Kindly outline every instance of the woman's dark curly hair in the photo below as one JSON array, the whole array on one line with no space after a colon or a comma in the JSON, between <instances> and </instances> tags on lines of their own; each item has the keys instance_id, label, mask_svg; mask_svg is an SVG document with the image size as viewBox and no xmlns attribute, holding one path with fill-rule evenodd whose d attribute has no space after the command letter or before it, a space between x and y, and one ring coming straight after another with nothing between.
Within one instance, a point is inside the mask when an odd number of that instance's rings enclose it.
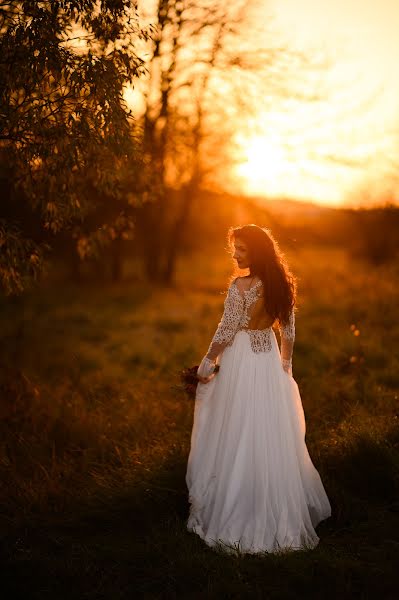
<instances>
[{"instance_id":1,"label":"woman's dark curly hair","mask_svg":"<svg viewBox=\"0 0 399 600\"><path fill-rule=\"evenodd\" d=\"M290 271L278 246L270 231L252 224L240 227L230 228L228 235L230 249L233 245L236 238L247 244L249 260L249 271L251 276L257 276L261 279L263 284L264 302L266 311L271 318L276 319L282 324L288 322L290 311L294 309L296 298L296 280Z\"/></svg>"}]
</instances>

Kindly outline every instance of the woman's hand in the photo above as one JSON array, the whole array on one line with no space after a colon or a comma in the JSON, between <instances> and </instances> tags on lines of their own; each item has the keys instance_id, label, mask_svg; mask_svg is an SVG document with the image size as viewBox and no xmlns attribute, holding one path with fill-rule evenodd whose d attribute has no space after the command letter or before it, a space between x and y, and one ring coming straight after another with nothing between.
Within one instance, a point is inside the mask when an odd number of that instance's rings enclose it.
<instances>
[{"instance_id":1,"label":"woman's hand","mask_svg":"<svg viewBox=\"0 0 399 600\"><path fill-rule=\"evenodd\" d=\"M197 371L197 377L200 382L205 384L212 380L218 372L220 368L216 361L208 358L206 355L202 360L200 365Z\"/></svg>"},{"instance_id":2,"label":"woman's hand","mask_svg":"<svg viewBox=\"0 0 399 600\"><path fill-rule=\"evenodd\" d=\"M205 380L209 380L210 376L211 377L215 370L216 365L216 361L209 359L206 355L202 360L199 366L197 372L197 376L201 382L201 378ZM208 381L203 381L204 383Z\"/></svg>"},{"instance_id":3,"label":"woman's hand","mask_svg":"<svg viewBox=\"0 0 399 600\"><path fill-rule=\"evenodd\" d=\"M198 377L199 382L204 384L208 383L213 379L214 375L212 374L211 376L205 377L201 377L201 376L197 374L197 379Z\"/></svg>"},{"instance_id":4,"label":"woman's hand","mask_svg":"<svg viewBox=\"0 0 399 600\"><path fill-rule=\"evenodd\" d=\"M285 358L281 359L282 366L285 372L290 375L292 376L292 359L283 359Z\"/></svg>"}]
</instances>

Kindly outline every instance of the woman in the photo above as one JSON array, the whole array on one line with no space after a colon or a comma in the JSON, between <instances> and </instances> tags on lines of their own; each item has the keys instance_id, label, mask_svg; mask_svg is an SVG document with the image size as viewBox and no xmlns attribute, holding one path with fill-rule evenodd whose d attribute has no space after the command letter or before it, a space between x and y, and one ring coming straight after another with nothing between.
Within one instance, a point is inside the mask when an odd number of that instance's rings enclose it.
<instances>
[{"instance_id":1,"label":"woman","mask_svg":"<svg viewBox=\"0 0 399 600\"><path fill-rule=\"evenodd\" d=\"M299 390L292 376L292 357L295 334L295 283L270 232L255 225L248 225L230 230L229 239L239 269L248 269L249 275L235 278L229 288L222 317L208 350L199 367L193 427L186 479L189 492L190 514L187 525L188 529L198 534L208 545L222 547L227 551L239 550L244 553L275 552L288 549L314 548L319 540L314 528L331 514L331 507L319 475L309 456L305 442L305 421ZM272 327L276 322L281 339L281 353Z\"/></svg>"}]
</instances>

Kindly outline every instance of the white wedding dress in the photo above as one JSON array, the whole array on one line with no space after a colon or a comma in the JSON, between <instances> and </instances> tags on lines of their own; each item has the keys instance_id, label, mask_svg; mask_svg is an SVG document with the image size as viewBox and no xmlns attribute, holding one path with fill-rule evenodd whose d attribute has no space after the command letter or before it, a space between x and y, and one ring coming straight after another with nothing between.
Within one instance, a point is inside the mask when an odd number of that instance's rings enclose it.
<instances>
[{"instance_id":1,"label":"white wedding dress","mask_svg":"<svg viewBox=\"0 0 399 600\"><path fill-rule=\"evenodd\" d=\"M190 511L187 528L196 533L210 546L217 546L229 552L257 553L314 548L320 540L314 529L319 522L331 515L331 507L320 477L311 460L305 442L305 419L298 387L292 376L290 367L295 334L294 312L291 313L289 322L279 328L281 337L281 354L272 326L265 327L266 319L262 292L263 286L260 280L248 290L242 289L246 278L239 278L230 285L225 302L224 312L209 349L198 370L199 374L206 376L214 369L215 359L221 370L207 383L198 383L195 402L194 419L186 478L189 493Z\"/></svg>"}]
</instances>

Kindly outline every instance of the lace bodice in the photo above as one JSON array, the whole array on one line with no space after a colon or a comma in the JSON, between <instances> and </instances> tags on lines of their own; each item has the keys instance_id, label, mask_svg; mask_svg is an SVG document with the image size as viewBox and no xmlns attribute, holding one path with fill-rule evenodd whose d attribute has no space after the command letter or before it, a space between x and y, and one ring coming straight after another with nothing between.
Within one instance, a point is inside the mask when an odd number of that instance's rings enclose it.
<instances>
[{"instance_id":1,"label":"lace bodice","mask_svg":"<svg viewBox=\"0 0 399 600\"><path fill-rule=\"evenodd\" d=\"M235 279L230 286L225 300L223 313L204 360L208 362L206 366L210 367L227 346L231 345L237 332L243 330L249 334L252 351L256 353L271 351L271 338L273 322L265 313L263 299L263 284L260 280L248 290L240 289ZM292 311L288 322L278 326L281 339L281 357L285 369L290 371L295 337L295 320L294 311Z\"/></svg>"}]
</instances>

